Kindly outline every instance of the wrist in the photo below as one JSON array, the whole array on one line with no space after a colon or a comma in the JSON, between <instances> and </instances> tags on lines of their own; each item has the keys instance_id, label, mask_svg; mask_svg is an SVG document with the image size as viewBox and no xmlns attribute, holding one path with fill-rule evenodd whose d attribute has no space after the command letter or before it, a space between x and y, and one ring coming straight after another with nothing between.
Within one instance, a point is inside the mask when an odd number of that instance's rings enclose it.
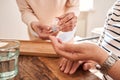
<instances>
[{"instance_id":1,"label":"wrist","mask_svg":"<svg viewBox=\"0 0 120 80\"><path fill-rule=\"evenodd\" d=\"M106 51L98 46L93 49L94 53L96 53L96 55L94 55L95 60L94 58L94 60L100 65L102 65L109 55L108 54Z\"/></svg>"},{"instance_id":2,"label":"wrist","mask_svg":"<svg viewBox=\"0 0 120 80\"><path fill-rule=\"evenodd\" d=\"M102 65L108 57L109 55L106 51L103 55L102 53L101 56L99 60L99 64Z\"/></svg>"},{"instance_id":3,"label":"wrist","mask_svg":"<svg viewBox=\"0 0 120 80\"><path fill-rule=\"evenodd\" d=\"M35 28L34 30L36 22L31 22L30 26L33 31L35 31Z\"/></svg>"},{"instance_id":4,"label":"wrist","mask_svg":"<svg viewBox=\"0 0 120 80\"><path fill-rule=\"evenodd\" d=\"M30 27L29 25L29 29L31 33L31 34L37 37L38 37L38 35L36 31L35 30L35 23L37 22L31 22Z\"/></svg>"},{"instance_id":5,"label":"wrist","mask_svg":"<svg viewBox=\"0 0 120 80\"><path fill-rule=\"evenodd\" d=\"M115 63L119 60L118 56L116 56L116 55L112 53L112 54L107 57L104 62L101 62L103 63L99 65L101 65L98 69L104 74L108 74L108 72Z\"/></svg>"}]
</instances>

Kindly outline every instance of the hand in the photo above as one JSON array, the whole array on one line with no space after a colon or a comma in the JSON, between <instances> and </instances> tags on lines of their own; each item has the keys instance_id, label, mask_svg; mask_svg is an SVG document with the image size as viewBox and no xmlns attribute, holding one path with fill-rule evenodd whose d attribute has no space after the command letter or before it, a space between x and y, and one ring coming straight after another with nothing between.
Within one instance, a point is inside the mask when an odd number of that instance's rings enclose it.
<instances>
[{"instance_id":1,"label":"hand","mask_svg":"<svg viewBox=\"0 0 120 80\"><path fill-rule=\"evenodd\" d=\"M40 24L39 22L32 22L31 25L32 29L40 36L38 37L44 40L50 39L49 38L50 35L55 36L56 36L58 32L51 33L49 32L50 30L50 26Z\"/></svg>"},{"instance_id":2,"label":"hand","mask_svg":"<svg viewBox=\"0 0 120 80\"><path fill-rule=\"evenodd\" d=\"M72 61L62 57L60 63L60 65L59 66L61 71L67 74L74 74L76 72L80 65L81 66L83 67L83 71L84 69L85 71L90 69L93 68L97 68L95 66L97 63L91 60L85 61Z\"/></svg>"},{"instance_id":3,"label":"hand","mask_svg":"<svg viewBox=\"0 0 120 80\"><path fill-rule=\"evenodd\" d=\"M82 42L78 44L70 44L61 42L61 44L55 37L51 36L50 37L50 38L53 44L53 46L56 52L60 55L68 59L73 61L86 60L92 60L98 62L100 64L102 64L108 56L107 52L95 44L94 43L86 42Z\"/></svg>"},{"instance_id":4,"label":"hand","mask_svg":"<svg viewBox=\"0 0 120 80\"><path fill-rule=\"evenodd\" d=\"M76 25L77 21L77 18L73 12L69 13L63 15L57 18L59 18L58 26L59 25L60 30L64 32L71 31L73 30Z\"/></svg>"},{"instance_id":5,"label":"hand","mask_svg":"<svg viewBox=\"0 0 120 80\"><path fill-rule=\"evenodd\" d=\"M97 64L99 63L95 63L97 62L90 60L88 60L84 62L83 66L83 70L86 70L84 71L91 69L95 69Z\"/></svg>"},{"instance_id":6,"label":"hand","mask_svg":"<svg viewBox=\"0 0 120 80\"><path fill-rule=\"evenodd\" d=\"M67 74L74 74L78 68L83 62L84 61L72 61L62 57L60 61L60 65L59 66L61 71L62 71Z\"/></svg>"}]
</instances>

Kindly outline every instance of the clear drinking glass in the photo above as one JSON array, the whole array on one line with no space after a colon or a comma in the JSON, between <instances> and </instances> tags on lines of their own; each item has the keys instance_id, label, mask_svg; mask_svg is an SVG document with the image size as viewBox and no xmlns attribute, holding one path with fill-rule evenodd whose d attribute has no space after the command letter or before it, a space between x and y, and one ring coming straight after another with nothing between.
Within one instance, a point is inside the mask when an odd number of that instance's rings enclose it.
<instances>
[{"instance_id":1,"label":"clear drinking glass","mask_svg":"<svg viewBox=\"0 0 120 80\"><path fill-rule=\"evenodd\" d=\"M0 38L0 80L8 80L12 79L17 75L18 71L18 63L19 49L19 45L20 45L19 41L15 40L1 40Z\"/></svg>"}]
</instances>

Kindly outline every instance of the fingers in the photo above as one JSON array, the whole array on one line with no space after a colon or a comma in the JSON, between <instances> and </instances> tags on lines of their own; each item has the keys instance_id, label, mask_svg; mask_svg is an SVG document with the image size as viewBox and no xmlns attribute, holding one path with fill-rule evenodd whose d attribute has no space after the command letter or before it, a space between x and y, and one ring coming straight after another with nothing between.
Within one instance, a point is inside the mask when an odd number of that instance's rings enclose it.
<instances>
[{"instance_id":1,"label":"fingers","mask_svg":"<svg viewBox=\"0 0 120 80\"><path fill-rule=\"evenodd\" d=\"M63 58L60 63L60 70L63 71L64 71L67 63L67 59L65 58Z\"/></svg>"},{"instance_id":2,"label":"fingers","mask_svg":"<svg viewBox=\"0 0 120 80\"><path fill-rule=\"evenodd\" d=\"M38 34L40 38L44 40L48 40L49 38L49 34L44 33L40 33Z\"/></svg>"},{"instance_id":3,"label":"fingers","mask_svg":"<svg viewBox=\"0 0 120 80\"><path fill-rule=\"evenodd\" d=\"M85 63L83 66L83 70L87 71L87 70L91 69L92 65L91 63Z\"/></svg>"},{"instance_id":4,"label":"fingers","mask_svg":"<svg viewBox=\"0 0 120 80\"><path fill-rule=\"evenodd\" d=\"M32 29L34 30L38 29L42 31L43 30L49 30L49 26L40 24L39 22L32 22L31 25Z\"/></svg>"},{"instance_id":5,"label":"fingers","mask_svg":"<svg viewBox=\"0 0 120 80\"><path fill-rule=\"evenodd\" d=\"M49 35L50 35L47 29L48 28L44 29L46 28L42 29L39 28L40 32L38 34L40 38L44 40L48 40L49 39Z\"/></svg>"},{"instance_id":6,"label":"fingers","mask_svg":"<svg viewBox=\"0 0 120 80\"><path fill-rule=\"evenodd\" d=\"M58 24L61 25L67 22L73 18L75 16L74 13L70 12L72 13L68 13L64 15L59 17L60 20Z\"/></svg>"},{"instance_id":7,"label":"fingers","mask_svg":"<svg viewBox=\"0 0 120 80\"><path fill-rule=\"evenodd\" d=\"M63 43L61 39L58 38L58 41L61 45Z\"/></svg>"},{"instance_id":8,"label":"fingers","mask_svg":"<svg viewBox=\"0 0 120 80\"><path fill-rule=\"evenodd\" d=\"M34 28L35 31L39 36L41 38L45 36L46 36L46 35L42 33L42 29L41 31L36 25Z\"/></svg>"},{"instance_id":9,"label":"fingers","mask_svg":"<svg viewBox=\"0 0 120 80\"><path fill-rule=\"evenodd\" d=\"M88 47L87 46L83 44L77 44L63 43L61 44L55 37L51 36L50 37L50 38L52 42L54 48L57 54L58 54L66 58L74 61L83 60L84 58L84 60L88 58L89 60L91 57L91 55L89 55L89 51L88 50L90 49L84 49Z\"/></svg>"},{"instance_id":10,"label":"fingers","mask_svg":"<svg viewBox=\"0 0 120 80\"><path fill-rule=\"evenodd\" d=\"M59 45L62 45L60 44L61 42L61 41L57 39L57 38L53 36L49 36L49 37L52 42L53 46L55 50L57 49Z\"/></svg>"},{"instance_id":11,"label":"fingers","mask_svg":"<svg viewBox=\"0 0 120 80\"><path fill-rule=\"evenodd\" d=\"M40 30L40 27L38 27L40 31L38 33L39 37L44 40L48 40L49 39L49 35L50 35L48 32L47 28L42 29L42 27Z\"/></svg>"},{"instance_id":12,"label":"fingers","mask_svg":"<svg viewBox=\"0 0 120 80\"><path fill-rule=\"evenodd\" d=\"M83 62L84 61L71 61L65 58L62 58L60 62L60 65L59 66L61 71L67 74L71 74L75 73L78 68Z\"/></svg>"},{"instance_id":13,"label":"fingers","mask_svg":"<svg viewBox=\"0 0 120 80\"><path fill-rule=\"evenodd\" d=\"M71 46L74 44L69 45L71 44L66 45L68 44L65 45L63 42L62 44L53 36L49 36L49 37L51 40L54 48L57 54L58 54L65 57L66 58L70 59L71 60L78 60L79 58L79 54L75 53L73 55L73 52L77 49L73 47L75 47L76 46ZM75 49L73 50L72 48L73 48ZM71 48L72 50L72 51L70 50Z\"/></svg>"},{"instance_id":14,"label":"fingers","mask_svg":"<svg viewBox=\"0 0 120 80\"><path fill-rule=\"evenodd\" d=\"M58 21L59 29L60 30L64 32L71 31L74 29L74 28L77 22L77 17L73 14L75 13L68 13L63 16L59 18L59 23Z\"/></svg>"},{"instance_id":15,"label":"fingers","mask_svg":"<svg viewBox=\"0 0 120 80\"><path fill-rule=\"evenodd\" d=\"M97 63L93 61L89 60L90 61L85 62L83 66L84 71L85 70L88 70L92 68L97 68L95 66Z\"/></svg>"},{"instance_id":16,"label":"fingers","mask_svg":"<svg viewBox=\"0 0 120 80\"><path fill-rule=\"evenodd\" d=\"M38 34L41 39L50 39L48 38L49 34L48 32L49 30L49 26L40 24L39 22L32 22L31 25L32 29Z\"/></svg>"},{"instance_id":17,"label":"fingers","mask_svg":"<svg viewBox=\"0 0 120 80\"><path fill-rule=\"evenodd\" d=\"M68 60L65 68L64 73L68 74L70 71L73 64L73 61Z\"/></svg>"},{"instance_id":18,"label":"fingers","mask_svg":"<svg viewBox=\"0 0 120 80\"><path fill-rule=\"evenodd\" d=\"M78 61L80 62L77 61L75 62L74 62L70 71L69 74L74 74L78 68L83 62L84 61Z\"/></svg>"},{"instance_id":19,"label":"fingers","mask_svg":"<svg viewBox=\"0 0 120 80\"><path fill-rule=\"evenodd\" d=\"M61 25L60 24L61 31L65 32L70 31L72 31L76 25L77 21L77 17L76 16L72 18L72 19L65 23Z\"/></svg>"},{"instance_id":20,"label":"fingers","mask_svg":"<svg viewBox=\"0 0 120 80\"><path fill-rule=\"evenodd\" d=\"M74 51L79 48L79 45L76 44L70 44L70 43L62 43L62 41L53 36L49 36L50 40L52 41L53 46L56 49L56 48L60 48L60 46L64 46L62 48L64 48L64 50L66 50L66 51ZM62 43L62 44L61 43Z\"/></svg>"},{"instance_id":21,"label":"fingers","mask_svg":"<svg viewBox=\"0 0 120 80\"><path fill-rule=\"evenodd\" d=\"M60 61L59 68L61 68L64 60L65 58L62 57L61 59L60 57Z\"/></svg>"}]
</instances>

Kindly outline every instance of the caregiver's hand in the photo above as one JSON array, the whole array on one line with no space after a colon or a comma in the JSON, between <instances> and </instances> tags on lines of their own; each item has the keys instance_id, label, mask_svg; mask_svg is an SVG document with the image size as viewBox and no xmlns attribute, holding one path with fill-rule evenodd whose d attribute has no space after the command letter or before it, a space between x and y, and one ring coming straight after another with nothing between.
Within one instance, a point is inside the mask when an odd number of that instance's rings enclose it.
<instances>
[{"instance_id":1,"label":"caregiver's hand","mask_svg":"<svg viewBox=\"0 0 120 80\"><path fill-rule=\"evenodd\" d=\"M67 43L59 42L59 40L52 36L49 36L49 37L51 40L54 48L57 53L58 54L68 59L73 61L86 60L92 60L98 62L100 64L102 64L105 60L108 55L106 53L108 52L106 52L101 48L95 44L94 43L86 42L82 42L78 44L73 44ZM103 55L105 56L102 56Z\"/></svg>"}]
</instances>

